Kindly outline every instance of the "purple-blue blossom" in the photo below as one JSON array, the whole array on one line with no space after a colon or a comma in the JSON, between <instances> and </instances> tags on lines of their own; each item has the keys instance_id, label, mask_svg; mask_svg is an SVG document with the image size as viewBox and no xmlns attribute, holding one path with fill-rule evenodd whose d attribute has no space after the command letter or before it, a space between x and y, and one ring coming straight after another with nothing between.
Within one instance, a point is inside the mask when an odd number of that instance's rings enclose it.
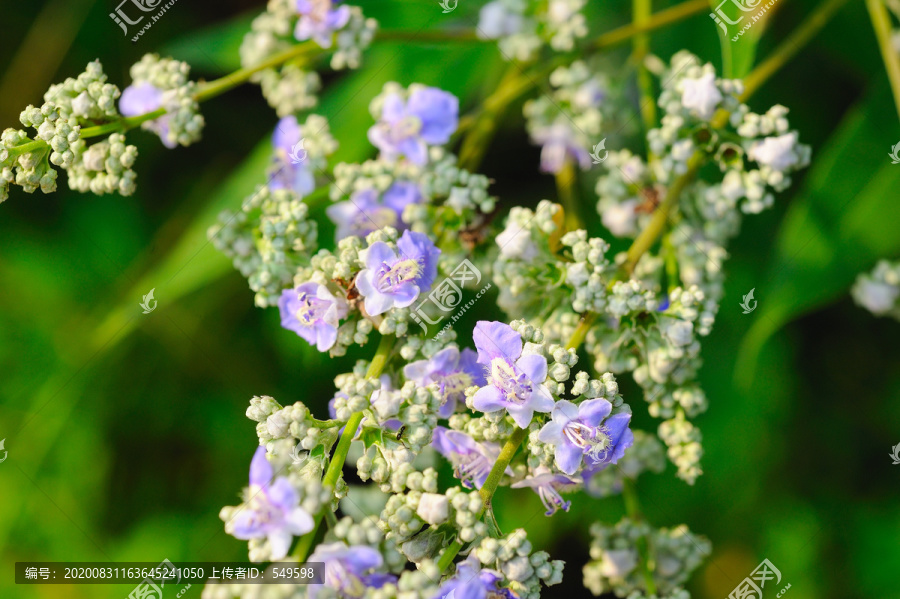
<instances>
[{"instance_id":1,"label":"purple-blue blossom","mask_svg":"<svg viewBox=\"0 0 900 599\"><path fill-rule=\"evenodd\" d=\"M294 191L302 197L312 192L315 188L314 176L306 159L306 153L302 146L302 130L295 116L289 116L281 119L276 126L272 139L275 155L274 159L276 168L268 184L271 189L289 189Z\"/></svg>"},{"instance_id":2,"label":"purple-blue blossom","mask_svg":"<svg viewBox=\"0 0 900 599\"><path fill-rule=\"evenodd\" d=\"M241 540L268 538L272 560L277 560L286 557L294 536L300 536L312 530L314 526L313 517L299 506L300 496L285 476L273 479L273 469L266 457L265 447L258 447L251 462L249 481L250 483L245 504L239 508L236 514L226 525L226 531Z\"/></svg>"},{"instance_id":3,"label":"purple-blue blossom","mask_svg":"<svg viewBox=\"0 0 900 599\"><path fill-rule=\"evenodd\" d=\"M456 575L443 583L438 594L431 599L515 599L516 597L510 590L498 586L503 577L499 573L493 570L481 568L481 563L472 554L464 561L460 562L457 566Z\"/></svg>"},{"instance_id":4,"label":"purple-blue blossom","mask_svg":"<svg viewBox=\"0 0 900 599\"><path fill-rule=\"evenodd\" d=\"M456 411L458 404L465 402L465 389L471 386L481 386L485 384L483 370L477 363L477 353L467 348L460 351L454 344L435 353L430 359L413 362L404 367L404 377L422 386L438 383L442 397L442 403L438 413L441 418L448 418Z\"/></svg>"},{"instance_id":5,"label":"purple-blue blossom","mask_svg":"<svg viewBox=\"0 0 900 599\"><path fill-rule=\"evenodd\" d=\"M342 542L320 544L308 558L308 562L324 564L323 585L311 584L306 587L309 599L316 599L325 585L336 591L340 597L351 598L362 598L367 588L379 588L385 584L396 580L395 576L385 573L372 571L382 567L383 559L380 553L371 547L364 545L349 546Z\"/></svg>"},{"instance_id":6,"label":"purple-blue blossom","mask_svg":"<svg viewBox=\"0 0 900 599\"><path fill-rule=\"evenodd\" d=\"M505 409L520 428L527 428L535 411L546 413L553 409L554 401L544 382L547 376L547 358L536 354L522 355L523 343L520 335L508 325L500 322L479 321L474 328L473 337L478 353L478 363L485 365L488 369L487 385L478 390L472 399L472 405L483 413Z\"/></svg>"},{"instance_id":7,"label":"purple-blue blossom","mask_svg":"<svg viewBox=\"0 0 900 599\"><path fill-rule=\"evenodd\" d=\"M119 101L119 109L122 115L128 117L141 115L156 111L163 106L164 92L151 84L146 82L140 82L124 88ZM170 149L176 147L177 142L169 138L169 122L171 116L167 114L144 124L144 127L156 133L160 138L164 146Z\"/></svg>"},{"instance_id":8,"label":"purple-blue blossom","mask_svg":"<svg viewBox=\"0 0 900 599\"><path fill-rule=\"evenodd\" d=\"M364 237L374 231L389 226L401 231L407 228L401 218L406 205L421 203L422 197L418 184L407 181L398 181L393 184L379 197L377 190L371 188L359 190L352 193L349 200L337 203L328 207L326 212L330 219L337 225L336 236L337 241L349 236Z\"/></svg>"},{"instance_id":9,"label":"purple-blue blossom","mask_svg":"<svg viewBox=\"0 0 900 599\"><path fill-rule=\"evenodd\" d=\"M380 120L368 130L369 141L380 150L385 159L393 161L404 155L413 164L424 165L428 160L428 146L445 144L458 127L459 101L454 95L434 87L417 86L411 89L407 100L397 93L388 93L384 99Z\"/></svg>"},{"instance_id":10,"label":"purple-blue blossom","mask_svg":"<svg viewBox=\"0 0 900 599\"><path fill-rule=\"evenodd\" d=\"M296 288L283 290L278 302L282 327L292 330L320 351L328 351L337 340L337 331L340 319L348 315L348 305L342 297L335 296L323 285L312 282L302 284Z\"/></svg>"},{"instance_id":11,"label":"purple-blue blossom","mask_svg":"<svg viewBox=\"0 0 900 599\"><path fill-rule=\"evenodd\" d=\"M589 169L592 163L590 152L577 141L577 136L568 124L561 122L557 122L552 125L537 129L532 136L534 142L542 146L541 157L541 171L549 173L560 173L567 159L572 159L584 170Z\"/></svg>"},{"instance_id":12,"label":"purple-blue blossom","mask_svg":"<svg viewBox=\"0 0 900 599\"><path fill-rule=\"evenodd\" d=\"M470 436L464 433L439 426L434 430L432 446L455 467L455 476L462 481L467 488L481 488L499 455L500 450L498 444L487 442L477 442Z\"/></svg>"},{"instance_id":13,"label":"purple-blue blossom","mask_svg":"<svg viewBox=\"0 0 900 599\"><path fill-rule=\"evenodd\" d=\"M581 482L566 475L551 472L549 468L540 465L531 475L520 481L511 485L512 488L532 488L539 496L546 509L545 515L550 516L560 509L568 511L571 505L571 501L565 501L560 494L561 491L573 490Z\"/></svg>"},{"instance_id":14,"label":"purple-blue blossom","mask_svg":"<svg viewBox=\"0 0 900 599\"><path fill-rule=\"evenodd\" d=\"M350 8L346 6L336 6L340 3L336 0L296 0L296 6L297 12L300 16L295 28L294 35L298 41L314 40L321 48L330 48L332 44L332 38L335 31L344 27L349 21L351 14Z\"/></svg>"},{"instance_id":15,"label":"purple-blue blossom","mask_svg":"<svg viewBox=\"0 0 900 599\"><path fill-rule=\"evenodd\" d=\"M406 230L398 241L396 254L385 242L376 242L369 247L366 254L366 268L357 275L356 285L364 300L365 311L371 316L379 315L394 307L402 308L411 305L420 294L429 290L437 274L437 259L440 251L425 234Z\"/></svg>"},{"instance_id":16,"label":"purple-blue blossom","mask_svg":"<svg viewBox=\"0 0 900 599\"><path fill-rule=\"evenodd\" d=\"M539 433L538 440L555 446L555 464L562 472L571 475L577 471L583 460L586 466L592 468L603 464L616 463L624 454L625 450L633 444L634 437L629 425L631 414L621 413L611 416L612 404L604 398L585 400L578 405L566 400L559 401L553 409L550 422L546 423Z\"/></svg>"}]
</instances>

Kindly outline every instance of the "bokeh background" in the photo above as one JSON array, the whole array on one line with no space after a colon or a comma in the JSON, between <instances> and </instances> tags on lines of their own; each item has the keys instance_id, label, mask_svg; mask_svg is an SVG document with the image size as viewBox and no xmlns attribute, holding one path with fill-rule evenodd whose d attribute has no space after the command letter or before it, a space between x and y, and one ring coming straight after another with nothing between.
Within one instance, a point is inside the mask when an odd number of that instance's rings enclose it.
<instances>
[{"instance_id":1,"label":"bokeh background","mask_svg":"<svg viewBox=\"0 0 900 599\"><path fill-rule=\"evenodd\" d=\"M130 585L15 587L14 561L188 561L246 559L245 544L223 534L219 507L237 503L257 436L244 412L251 396L267 394L286 404L300 399L324 415L334 377L375 348L332 361L279 327L277 311L256 309L245 281L207 241L206 231L222 208L236 208L263 178L276 117L254 86L246 85L202 105L208 123L201 143L169 151L152 135L137 130L128 137L139 149L137 194L128 198L72 193L62 181L55 195L13 193L0 208L0 433L9 456L0 466L0 596L14 598L116 598L128 596ZM852 303L847 292L857 272L870 269L878 257L900 257L900 165L891 165L887 153L900 139L900 128L864 3L851 1L825 29L750 101L757 112L779 102L791 108L791 124L813 148L812 164L765 214L748 218L731 249L726 294L714 331L705 341L702 381L711 409L697 421L704 433L704 474L692 488L674 477L673 468L639 479L638 489L647 518L656 526L686 525L713 542L713 553L688 585L695 597L721 599L765 557L781 569L790 599L900 597L900 470L887 455L900 437L900 322L875 318ZM239 39L263 4L246 0L180 1L134 45L109 18L114 2L89 0L0 1L0 127L16 126L19 110L40 100L49 84L80 73L88 61L99 58L111 80L124 88L129 66L148 51L190 61L194 78L214 79L237 68ZM320 107L341 145L336 160L359 161L375 154L366 139L369 100L390 80L427 83L458 93L467 112L491 91L504 67L494 45L475 42L382 42L372 46L360 71L326 74ZM615 522L625 513L619 497L597 500L578 494L571 511L546 519L535 494L503 489L494 502L502 529L526 526L535 545L568 562L566 581L546 596L587 597L579 572L587 557L589 521ZM506 115L481 170L495 179L502 210L556 196L553 178L537 173L538 150L527 142L518 104ZM454 13L442 15L436 1L365 1L362 7L387 29L409 31L471 27L481 2L462 0ZM664 59L683 47L721 65L721 50L714 23L703 13L652 35L651 50ZM758 47L764 56L817 5L813 0L780 0ZM629 22L629 2L613 0L589 6L592 32L599 33ZM628 377L620 383L642 429L656 427ZM582 211L599 235L592 174L581 178ZM475 319L500 318L491 301L481 300L458 331L470 330ZM611 68L621 70L630 55L627 45L606 54ZM746 316L737 303L753 287L760 307ZM159 308L145 316L137 303L153 287ZM638 137L622 141L640 150ZM200 597L196 585L185 596Z\"/></svg>"}]
</instances>

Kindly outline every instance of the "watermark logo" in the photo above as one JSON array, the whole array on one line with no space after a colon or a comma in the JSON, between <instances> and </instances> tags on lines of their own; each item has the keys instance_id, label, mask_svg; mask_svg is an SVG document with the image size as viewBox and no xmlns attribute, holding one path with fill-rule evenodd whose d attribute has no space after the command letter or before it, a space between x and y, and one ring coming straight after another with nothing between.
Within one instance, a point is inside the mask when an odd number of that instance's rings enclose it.
<instances>
[{"instance_id":1,"label":"watermark logo","mask_svg":"<svg viewBox=\"0 0 900 599\"><path fill-rule=\"evenodd\" d=\"M299 444L293 447L291 451L290 456L294 465L301 465L306 459L308 455L306 451L302 449Z\"/></svg>"},{"instance_id":2,"label":"watermark logo","mask_svg":"<svg viewBox=\"0 0 900 599\"><path fill-rule=\"evenodd\" d=\"M889 455L893 460L893 465L897 465L900 464L900 442L896 446L892 447L893 453ZM0 441L0 449L2 449L3 445Z\"/></svg>"},{"instance_id":3,"label":"watermark logo","mask_svg":"<svg viewBox=\"0 0 900 599\"><path fill-rule=\"evenodd\" d=\"M127 25L136 25L143 21L144 16L140 16L137 20L132 20L129 15L123 8L123 5L132 4L140 11L144 13L154 11L163 0L123 0L116 8L115 12L109 14L110 18L121 27L125 35L129 35ZM133 9L129 6L128 11L134 14Z\"/></svg>"},{"instance_id":4,"label":"watermark logo","mask_svg":"<svg viewBox=\"0 0 900 599\"><path fill-rule=\"evenodd\" d=\"M737 25L744 21L745 17L742 13L748 13L753 12L756 14L748 15L749 19L731 40L733 42L737 41L740 37L765 15L777 0L769 0L764 4L760 5L764 0L724 0L718 4L713 12L709 13L714 22L720 27L725 35L729 35L728 25ZM722 8L730 3L737 7L739 15L735 20L728 16Z\"/></svg>"},{"instance_id":5,"label":"watermark logo","mask_svg":"<svg viewBox=\"0 0 900 599\"><path fill-rule=\"evenodd\" d=\"M599 164L605 161L608 157L608 152L605 148L606 137L597 144L593 146L593 150L590 154L592 158L593 164ZM601 149L604 153L602 158L600 157L600 153Z\"/></svg>"},{"instance_id":6,"label":"watermark logo","mask_svg":"<svg viewBox=\"0 0 900 599\"><path fill-rule=\"evenodd\" d=\"M889 154L892 160L892 164L900 164L900 141L894 147L893 145L892 150Z\"/></svg>"},{"instance_id":7,"label":"watermark logo","mask_svg":"<svg viewBox=\"0 0 900 599\"><path fill-rule=\"evenodd\" d=\"M458 4L458 0L441 0L440 5L443 10L442 12L445 14L451 12L456 9Z\"/></svg>"},{"instance_id":8,"label":"watermark logo","mask_svg":"<svg viewBox=\"0 0 900 599\"><path fill-rule=\"evenodd\" d=\"M2 458L0 458L0 463L5 462L8 456L8 451L5 450L5 439L2 440L0 440L0 455L2 455ZM900 445L897 446L900 447Z\"/></svg>"},{"instance_id":9,"label":"watermark logo","mask_svg":"<svg viewBox=\"0 0 900 599\"><path fill-rule=\"evenodd\" d=\"M306 150L304 148L305 139L300 139L297 143L292 146L289 155L290 159L293 164L299 164L305 161L308 155Z\"/></svg>"},{"instance_id":10,"label":"watermark logo","mask_svg":"<svg viewBox=\"0 0 900 599\"><path fill-rule=\"evenodd\" d=\"M143 314L148 314L154 310L157 306L158 302L154 299L154 295L155 287L149 293L143 296L143 299L140 305L144 310ZM152 301L152 305L150 304Z\"/></svg>"},{"instance_id":11,"label":"watermark logo","mask_svg":"<svg viewBox=\"0 0 900 599\"><path fill-rule=\"evenodd\" d=\"M754 295L755 288L752 288L748 294L744 295L740 304L744 311L743 314L748 314L754 310L757 306L758 301L754 300Z\"/></svg>"},{"instance_id":12,"label":"watermark logo","mask_svg":"<svg viewBox=\"0 0 900 599\"><path fill-rule=\"evenodd\" d=\"M482 276L479 270L468 260L464 259L450 274L447 278L443 279L426 298L422 300L411 314L411 316L427 334L427 324L435 325L442 321L444 316L432 321L422 308L426 302L430 302L436 306L443 312L452 312L460 305L462 298L462 288L468 281L474 281L475 286L480 284ZM486 288L482 289L479 296L490 284Z\"/></svg>"},{"instance_id":13,"label":"watermark logo","mask_svg":"<svg viewBox=\"0 0 900 599\"><path fill-rule=\"evenodd\" d=\"M750 576L746 578L729 594L728 599L762 599L763 595L763 589L766 583L773 580L775 585L780 584L782 577L780 572L768 559L764 559L753 571ZM785 588L781 589L776 596L780 598L791 586L789 583Z\"/></svg>"},{"instance_id":14,"label":"watermark logo","mask_svg":"<svg viewBox=\"0 0 900 599\"><path fill-rule=\"evenodd\" d=\"M165 585L168 581L172 585L178 585L181 581L181 569L177 567L168 559L164 559L157 567L151 570L156 576L146 578L132 590L126 599L162 599ZM189 584L182 588L176 596L180 598L192 586Z\"/></svg>"}]
</instances>

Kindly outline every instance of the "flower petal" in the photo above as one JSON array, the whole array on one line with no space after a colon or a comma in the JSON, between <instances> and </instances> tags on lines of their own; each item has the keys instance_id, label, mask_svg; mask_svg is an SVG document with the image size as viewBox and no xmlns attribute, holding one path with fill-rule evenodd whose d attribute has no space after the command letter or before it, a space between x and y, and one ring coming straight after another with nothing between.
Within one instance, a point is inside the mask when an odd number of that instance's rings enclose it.
<instances>
[{"instance_id":1,"label":"flower petal","mask_svg":"<svg viewBox=\"0 0 900 599\"><path fill-rule=\"evenodd\" d=\"M518 359L516 365L530 380L533 385L538 385L544 382L547 376L547 361L545 357L540 355L531 354L525 355Z\"/></svg>"},{"instance_id":2,"label":"flower petal","mask_svg":"<svg viewBox=\"0 0 900 599\"><path fill-rule=\"evenodd\" d=\"M251 485L255 485L261 487L267 487L270 482L273 475L273 469L266 457L266 448L260 445L255 452L251 462L249 481Z\"/></svg>"},{"instance_id":3,"label":"flower petal","mask_svg":"<svg viewBox=\"0 0 900 599\"><path fill-rule=\"evenodd\" d=\"M583 453L581 449L570 443L565 442L556 446L555 457L555 462L558 468L566 474L571 475L575 474L582 460Z\"/></svg>"},{"instance_id":4,"label":"flower petal","mask_svg":"<svg viewBox=\"0 0 900 599\"><path fill-rule=\"evenodd\" d=\"M506 400L504 395L497 387L491 386L481 387L472 398L472 404L475 409L484 412L492 412L506 408L509 404Z\"/></svg>"},{"instance_id":5,"label":"flower petal","mask_svg":"<svg viewBox=\"0 0 900 599\"><path fill-rule=\"evenodd\" d=\"M537 439L543 443L547 443L557 445L561 443L563 439L562 433L564 425L558 422L552 421L546 423L539 432Z\"/></svg>"},{"instance_id":6,"label":"flower petal","mask_svg":"<svg viewBox=\"0 0 900 599\"><path fill-rule=\"evenodd\" d=\"M600 398L583 401L578 407L577 419L590 426L595 426L599 425L601 421L609 415L612 409L612 405L607 399Z\"/></svg>"},{"instance_id":7,"label":"flower petal","mask_svg":"<svg viewBox=\"0 0 900 599\"><path fill-rule=\"evenodd\" d=\"M521 336L507 324L494 321L479 321L474 328L473 337L478 353L478 362L488 366L493 358L500 357L512 362L520 357L522 349L522 343Z\"/></svg>"}]
</instances>

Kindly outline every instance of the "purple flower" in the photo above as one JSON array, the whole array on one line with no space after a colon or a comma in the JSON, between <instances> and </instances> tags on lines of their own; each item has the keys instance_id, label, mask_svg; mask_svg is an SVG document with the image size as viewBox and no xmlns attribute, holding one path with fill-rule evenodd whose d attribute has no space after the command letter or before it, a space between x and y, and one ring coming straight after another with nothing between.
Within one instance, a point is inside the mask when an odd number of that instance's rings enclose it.
<instances>
[{"instance_id":1,"label":"purple flower","mask_svg":"<svg viewBox=\"0 0 900 599\"><path fill-rule=\"evenodd\" d=\"M432 446L455 466L455 476L460 479L467 488L477 487L481 488L499 455L500 450L497 444L487 442L479 443L467 434L439 426L434 431Z\"/></svg>"},{"instance_id":2,"label":"purple flower","mask_svg":"<svg viewBox=\"0 0 900 599\"><path fill-rule=\"evenodd\" d=\"M123 90L120 98L119 107L121 114L128 117L141 115L156 111L163 106L164 92L151 84L146 82L141 82L128 86ZM143 124L144 128L152 131L158 135L165 146L170 149L176 147L177 142L169 138L169 121L171 116L167 114Z\"/></svg>"},{"instance_id":3,"label":"purple flower","mask_svg":"<svg viewBox=\"0 0 900 599\"><path fill-rule=\"evenodd\" d=\"M407 102L397 93L390 93L384 98L381 119L369 129L368 135L370 142L380 150L386 159L393 161L402 155L414 164L423 165L428 161L428 145L440 145L446 143L458 125L459 102L455 96L438 88L428 87L416 87L410 93Z\"/></svg>"},{"instance_id":4,"label":"purple flower","mask_svg":"<svg viewBox=\"0 0 900 599\"><path fill-rule=\"evenodd\" d=\"M406 230L397 243L399 256L385 243L380 241L373 244L368 248L366 256L366 268L359 273L356 282L359 292L365 299L364 304L366 312L371 316L379 315L394 307L402 308L411 305L420 294L429 290L437 274L437 258L440 252L426 234Z\"/></svg>"},{"instance_id":5,"label":"purple flower","mask_svg":"<svg viewBox=\"0 0 900 599\"><path fill-rule=\"evenodd\" d=\"M489 412L505 409L520 428L526 428L532 420L533 412L549 412L553 409L554 401L544 383L547 376L547 360L541 355L522 355L523 343L519 334L508 325L500 322L479 321L474 328L473 337L478 353L478 362L489 368L488 386L483 387L473 396L472 405L480 411Z\"/></svg>"},{"instance_id":6,"label":"purple flower","mask_svg":"<svg viewBox=\"0 0 900 599\"><path fill-rule=\"evenodd\" d=\"M340 319L348 315L348 306L343 298L334 296L324 285L312 282L302 284L295 289L285 289L278 300L282 327L295 332L320 351L328 351L335 343Z\"/></svg>"},{"instance_id":7,"label":"purple flower","mask_svg":"<svg viewBox=\"0 0 900 599\"><path fill-rule=\"evenodd\" d=\"M587 467L595 467L602 464L615 463L624 455L625 450L633 444L634 437L629 425L631 415L627 413L620 413L608 418L612 408L611 403L605 399L590 399L578 405L565 400L559 401L553 409L550 422L544 425L537 438L542 442L555 445L555 464L562 472L571 475L577 471L583 459Z\"/></svg>"},{"instance_id":8,"label":"purple flower","mask_svg":"<svg viewBox=\"0 0 900 599\"><path fill-rule=\"evenodd\" d=\"M332 44L332 35L334 31L343 28L348 22L351 15L350 7L344 6L334 7L339 2L330 0L297 0L296 7L300 17L296 25L294 35L299 42L312 39L323 48L330 48Z\"/></svg>"},{"instance_id":9,"label":"purple flower","mask_svg":"<svg viewBox=\"0 0 900 599\"><path fill-rule=\"evenodd\" d=\"M562 123L556 123L550 126L537 129L532 135L533 141L537 144L542 146L541 157L541 171L551 173L557 173L561 171L566 160L570 158L576 161L583 170L590 168L592 161L590 154L584 147L575 140L576 136L569 125Z\"/></svg>"},{"instance_id":10,"label":"purple flower","mask_svg":"<svg viewBox=\"0 0 900 599\"><path fill-rule=\"evenodd\" d=\"M475 385L480 386L485 385L485 379L481 368L477 366L477 353L467 348L461 351L455 346L449 346L434 354L430 359L413 362L404 367L404 377L422 386L438 383L442 396L442 403L438 415L443 418L448 418L455 412L459 401L464 404L465 398L464 392L467 387Z\"/></svg>"},{"instance_id":11,"label":"purple flower","mask_svg":"<svg viewBox=\"0 0 900 599\"><path fill-rule=\"evenodd\" d=\"M379 199L378 192L374 189L365 189L356 191L351 194L350 200L334 204L326 210L327 215L337 226L336 241L351 236L363 237L376 230L389 226L401 231L406 228L401 218L404 209L407 205L421 202L422 198L418 185L407 181L396 181Z\"/></svg>"},{"instance_id":12,"label":"purple flower","mask_svg":"<svg viewBox=\"0 0 900 599\"><path fill-rule=\"evenodd\" d=\"M560 509L568 511L572 503L561 498L560 491L572 490L580 481L561 474L554 474L547 468L542 466L535 469L532 475L519 482L512 484L511 488L519 488L530 487L538 494L547 511L545 515L550 516Z\"/></svg>"},{"instance_id":13,"label":"purple flower","mask_svg":"<svg viewBox=\"0 0 900 599\"><path fill-rule=\"evenodd\" d=\"M281 119L277 125L273 134L272 141L275 153L275 165L276 169L269 182L269 188L274 189L289 189L294 191L302 197L312 192L315 188L314 176L309 166L305 151L302 147L302 130L295 116L289 116ZM299 161L295 160L292 155L298 157Z\"/></svg>"},{"instance_id":14,"label":"purple flower","mask_svg":"<svg viewBox=\"0 0 900 599\"><path fill-rule=\"evenodd\" d=\"M236 538L246 540L267 537L269 542L272 560L278 560L286 556L294 536L300 536L312 530L314 526L313 517L299 506L300 497L286 477L279 477L272 481L273 470L266 457L265 447L258 447L251 462L248 494L249 498L235 516L226 525L226 530Z\"/></svg>"},{"instance_id":15,"label":"purple flower","mask_svg":"<svg viewBox=\"0 0 900 599\"><path fill-rule=\"evenodd\" d=\"M324 563L324 585L311 584L307 586L308 599L315 599L325 585L337 591L340 597L353 598L363 597L367 588L379 588L388 582L396 581L396 577L389 574L369 571L382 567L383 559L380 553L371 547L364 545L347 546L343 541L318 545L307 561Z\"/></svg>"},{"instance_id":16,"label":"purple flower","mask_svg":"<svg viewBox=\"0 0 900 599\"><path fill-rule=\"evenodd\" d=\"M490 569L482 569L479 561L471 554L467 559L457 565L456 576L446 581L440 588L440 592L431 599L445 599L449 597L453 599L515 599L516 595L512 594L509 589L499 587L498 583L502 580L500 573Z\"/></svg>"}]
</instances>

